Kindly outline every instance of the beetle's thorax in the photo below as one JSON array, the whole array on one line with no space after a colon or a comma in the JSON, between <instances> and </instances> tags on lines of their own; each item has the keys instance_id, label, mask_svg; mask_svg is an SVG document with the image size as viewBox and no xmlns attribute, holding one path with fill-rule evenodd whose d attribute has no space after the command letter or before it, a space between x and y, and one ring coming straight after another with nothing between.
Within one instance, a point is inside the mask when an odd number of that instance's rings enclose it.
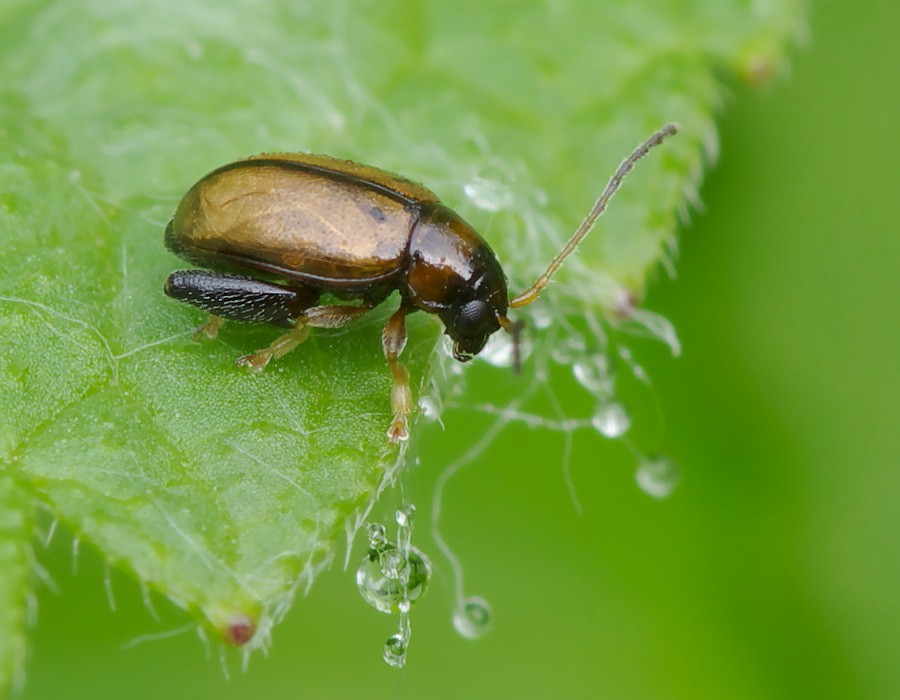
<instances>
[{"instance_id":1,"label":"beetle's thorax","mask_svg":"<svg viewBox=\"0 0 900 700\"><path fill-rule=\"evenodd\" d=\"M434 205L423 210L410 238L406 276L406 296L416 306L426 312L435 313L476 296L502 305L504 313L507 297L505 276L492 249L474 229L451 210L442 205Z\"/></svg>"}]
</instances>

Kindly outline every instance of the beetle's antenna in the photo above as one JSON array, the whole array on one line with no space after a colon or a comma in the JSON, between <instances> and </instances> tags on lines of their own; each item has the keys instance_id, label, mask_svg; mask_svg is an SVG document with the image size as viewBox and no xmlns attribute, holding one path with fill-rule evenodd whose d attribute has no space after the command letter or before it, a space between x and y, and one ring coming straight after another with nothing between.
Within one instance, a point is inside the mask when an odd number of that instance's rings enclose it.
<instances>
[{"instance_id":1,"label":"beetle's antenna","mask_svg":"<svg viewBox=\"0 0 900 700\"><path fill-rule=\"evenodd\" d=\"M547 269L529 288L511 300L509 306L515 308L525 306L535 301L564 261L577 247L580 242L589 232L598 218L604 211L609 201L618 189L625 177L639 160L648 154L650 150L659 145L664 139L677 133L678 126L670 123L662 127L632 152L618 167L590 212L557 256L552 260Z\"/></svg>"},{"instance_id":2,"label":"beetle's antenna","mask_svg":"<svg viewBox=\"0 0 900 700\"><path fill-rule=\"evenodd\" d=\"M521 332L526 324L523 320L511 321L506 315L498 315L498 320L502 328L511 336L513 345L513 365L515 374L520 374L521 370Z\"/></svg>"}]
</instances>

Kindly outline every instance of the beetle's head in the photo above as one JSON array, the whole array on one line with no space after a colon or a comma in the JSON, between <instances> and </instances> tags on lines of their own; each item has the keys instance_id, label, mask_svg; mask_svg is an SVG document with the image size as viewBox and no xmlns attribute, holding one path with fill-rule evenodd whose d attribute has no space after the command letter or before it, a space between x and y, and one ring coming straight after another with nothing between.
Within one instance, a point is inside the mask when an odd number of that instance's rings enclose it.
<instances>
[{"instance_id":1,"label":"beetle's head","mask_svg":"<svg viewBox=\"0 0 900 700\"><path fill-rule=\"evenodd\" d=\"M445 332L453 342L453 357L460 362L468 362L483 349L492 334L501 328L512 336L516 371L519 369L519 335L524 324L520 321L512 321L506 316L508 307L506 282L499 265L487 266L482 277L469 286L471 292L461 301L450 306L441 315L445 328Z\"/></svg>"},{"instance_id":2,"label":"beetle's head","mask_svg":"<svg viewBox=\"0 0 900 700\"><path fill-rule=\"evenodd\" d=\"M446 334L453 340L453 355L456 360L462 362L467 362L480 352L484 347L491 335L500 328L497 311L489 301L481 298L475 298L460 304L452 306L443 316Z\"/></svg>"}]
</instances>

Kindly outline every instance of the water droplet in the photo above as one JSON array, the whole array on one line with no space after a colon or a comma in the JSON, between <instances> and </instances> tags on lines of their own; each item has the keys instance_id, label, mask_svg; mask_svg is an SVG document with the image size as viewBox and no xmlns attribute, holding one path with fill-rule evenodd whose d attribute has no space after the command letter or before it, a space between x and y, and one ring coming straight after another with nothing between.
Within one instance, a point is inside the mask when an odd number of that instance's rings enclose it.
<instances>
[{"instance_id":1,"label":"water droplet","mask_svg":"<svg viewBox=\"0 0 900 700\"><path fill-rule=\"evenodd\" d=\"M377 523L370 523L367 527L370 547L374 549L378 549L384 546L387 542L385 527L381 524Z\"/></svg>"},{"instance_id":2,"label":"water droplet","mask_svg":"<svg viewBox=\"0 0 900 700\"><path fill-rule=\"evenodd\" d=\"M488 341L483 350L478 354L477 358L497 367L513 367L515 360L514 344L511 337L506 333L500 332L494 334ZM531 352L531 343L528 335L523 334L520 338L520 351L523 364Z\"/></svg>"},{"instance_id":3,"label":"water droplet","mask_svg":"<svg viewBox=\"0 0 900 700\"><path fill-rule=\"evenodd\" d=\"M621 317L625 318L631 316L635 308L636 300L634 292L624 287L617 289L614 293L614 305L615 313Z\"/></svg>"},{"instance_id":4,"label":"water droplet","mask_svg":"<svg viewBox=\"0 0 900 700\"><path fill-rule=\"evenodd\" d=\"M462 602L462 607L454 611L453 622L455 628L460 635L469 639L475 639L483 636L489 632L493 621L493 615L488 602L479 597L467 597Z\"/></svg>"},{"instance_id":5,"label":"water droplet","mask_svg":"<svg viewBox=\"0 0 900 700\"><path fill-rule=\"evenodd\" d=\"M621 403L615 402L609 403L601 402L598 406L591 420L593 427L600 433L606 437L612 439L620 437L627 432L631 424L631 418Z\"/></svg>"},{"instance_id":6,"label":"water droplet","mask_svg":"<svg viewBox=\"0 0 900 700\"><path fill-rule=\"evenodd\" d=\"M628 314L629 318L648 331L650 335L666 344L669 348L673 356L678 357L681 353L681 345L673 325L669 320L659 314L644 309L636 308L632 308Z\"/></svg>"},{"instance_id":7,"label":"water droplet","mask_svg":"<svg viewBox=\"0 0 900 700\"><path fill-rule=\"evenodd\" d=\"M408 504L397 510L395 516L397 522L401 527L410 528L413 526L415 518L416 508L414 504Z\"/></svg>"},{"instance_id":8,"label":"water droplet","mask_svg":"<svg viewBox=\"0 0 900 700\"><path fill-rule=\"evenodd\" d=\"M389 665L396 668L402 668L405 666L407 653L407 644L402 635L398 633L391 636L386 642L384 646L383 655L384 661Z\"/></svg>"},{"instance_id":9,"label":"water droplet","mask_svg":"<svg viewBox=\"0 0 900 700\"><path fill-rule=\"evenodd\" d=\"M486 211L495 212L511 207L513 200L512 194L507 186L500 182L480 177L476 177L464 186L464 191L477 207Z\"/></svg>"},{"instance_id":10,"label":"water droplet","mask_svg":"<svg viewBox=\"0 0 900 700\"><path fill-rule=\"evenodd\" d=\"M680 470L673 460L666 457L646 458L641 462L636 473L636 480L640 488L646 493L654 498L661 499L668 497L679 484L681 476Z\"/></svg>"},{"instance_id":11,"label":"water droplet","mask_svg":"<svg viewBox=\"0 0 900 700\"><path fill-rule=\"evenodd\" d=\"M385 613L397 613L400 609L400 603L406 599L414 603L426 592L431 576L430 563L419 550L410 546L408 557L404 556L402 551L390 544L386 544L380 549L371 549L363 558L357 571L357 582L361 595L367 602L378 610ZM404 561L398 565L394 553ZM386 555L390 550L392 555Z\"/></svg>"},{"instance_id":12,"label":"water droplet","mask_svg":"<svg viewBox=\"0 0 900 700\"><path fill-rule=\"evenodd\" d=\"M551 359L556 363L562 365L571 365L574 360L574 355L570 349L561 344L552 347L551 352Z\"/></svg>"},{"instance_id":13,"label":"water droplet","mask_svg":"<svg viewBox=\"0 0 900 700\"><path fill-rule=\"evenodd\" d=\"M577 381L587 390L598 396L608 396L612 394L613 388L613 382L609 367L609 361L605 354L595 353L586 356L573 364L572 371Z\"/></svg>"},{"instance_id":14,"label":"water droplet","mask_svg":"<svg viewBox=\"0 0 900 700\"><path fill-rule=\"evenodd\" d=\"M552 314L545 304L539 302L531 307L530 314L530 320L536 329L546 329L552 324L553 318Z\"/></svg>"},{"instance_id":15,"label":"water droplet","mask_svg":"<svg viewBox=\"0 0 900 700\"><path fill-rule=\"evenodd\" d=\"M439 421L441 417L441 411L438 399L430 396L422 396L419 400L420 415L429 422Z\"/></svg>"}]
</instances>

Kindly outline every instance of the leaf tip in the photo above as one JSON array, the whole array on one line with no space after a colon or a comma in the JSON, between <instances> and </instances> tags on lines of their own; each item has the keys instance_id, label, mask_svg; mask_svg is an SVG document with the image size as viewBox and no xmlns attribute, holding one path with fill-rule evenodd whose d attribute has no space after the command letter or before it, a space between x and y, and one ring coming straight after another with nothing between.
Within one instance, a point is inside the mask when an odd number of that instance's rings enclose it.
<instances>
[{"instance_id":1,"label":"leaf tip","mask_svg":"<svg viewBox=\"0 0 900 700\"><path fill-rule=\"evenodd\" d=\"M251 641L257 629L256 623L251 617L244 613L234 613L228 620L225 625L222 635L226 643L233 646L242 646Z\"/></svg>"}]
</instances>

